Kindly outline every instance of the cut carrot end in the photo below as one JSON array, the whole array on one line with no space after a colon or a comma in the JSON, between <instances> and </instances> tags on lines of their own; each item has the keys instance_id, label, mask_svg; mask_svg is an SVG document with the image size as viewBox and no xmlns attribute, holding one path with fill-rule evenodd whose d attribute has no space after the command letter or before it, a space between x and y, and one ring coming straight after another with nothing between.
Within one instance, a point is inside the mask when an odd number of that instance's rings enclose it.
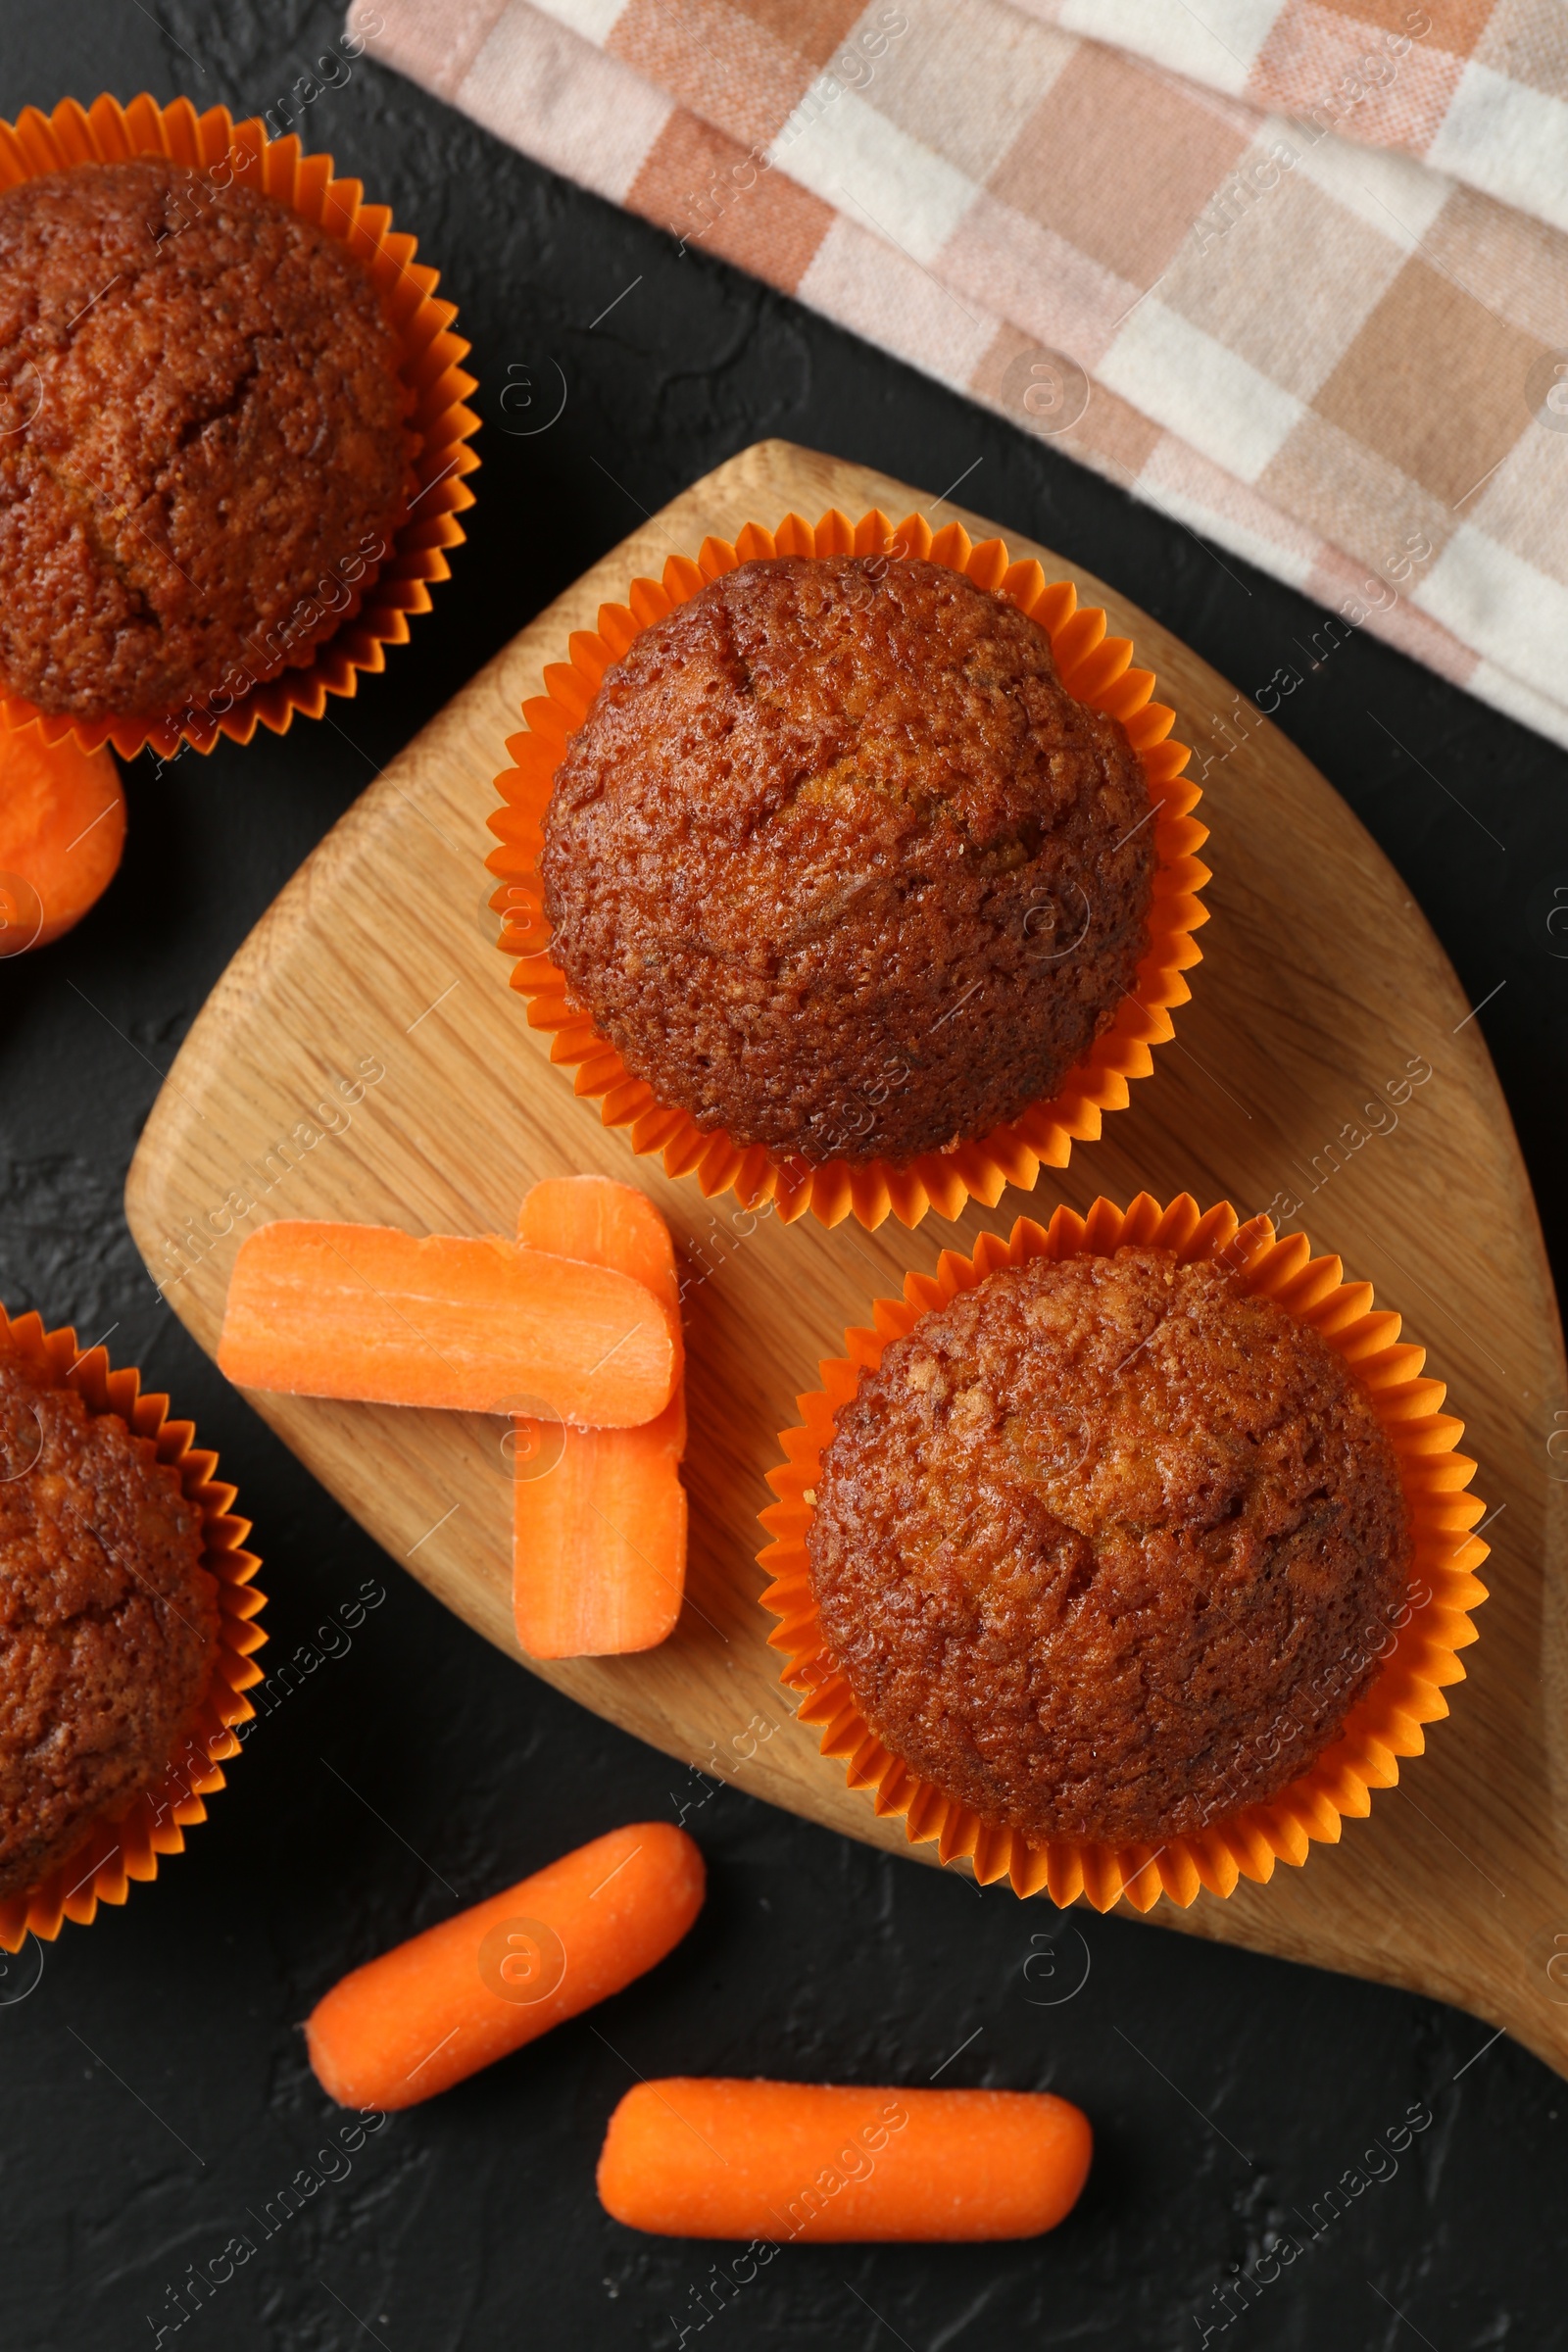
<instances>
[{"instance_id":1,"label":"cut carrot end","mask_svg":"<svg viewBox=\"0 0 1568 2352\"><path fill-rule=\"evenodd\" d=\"M662 1415L639 1428L580 1430L543 1427L529 1415L518 1418L514 1436L514 1611L518 1644L537 1658L616 1654L651 1648L665 1639L678 1621L684 1590L689 1506L678 1469L687 1442L684 1385L678 1373L675 1391ZM542 1181L529 1192L519 1211L518 1238L525 1246L624 1275L642 1283L664 1307L678 1335L678 1282L669 1232L655 1205L637 1189L598 1175Z\"/></svg>"},{"instance_id":2,"label":"cut carrot end","mask_svg":"<svg viewBox=\"0 0 1568 2352\"><path fill-rule=\"evenodd\" d=\"M480 1412L507 1412L521 1397L540 1402L561 1421L593 1428L641 1425L664 1411L679 1376L678 1331L673 1313L641 1283L621 1273L527 1249L498 1237L411 1236L393 1228L280 1219L246 1236L233 1265L219 1350L220 1367L236 1384L261 1390Z\"/></svg>"}]
</instances>

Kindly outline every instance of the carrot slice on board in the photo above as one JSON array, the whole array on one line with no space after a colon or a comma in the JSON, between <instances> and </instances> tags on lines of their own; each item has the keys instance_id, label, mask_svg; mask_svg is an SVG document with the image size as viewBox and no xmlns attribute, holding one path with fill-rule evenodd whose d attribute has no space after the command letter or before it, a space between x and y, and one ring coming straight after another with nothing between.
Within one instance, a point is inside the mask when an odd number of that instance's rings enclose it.
<instances>
[{"instance_id":1,"label":"carrot slice on board","mask_svg":"<svg viewBox=\"0 0 1568 2352\"><path fill-rule=\"evenodd\" d=\"M47 944L71 928L102 895L120 865L126 828L125 800L118 768L107 749L85 755L69 736L53 748L45 745L38 727L11 730L0 726L0 958Z\"/></svg>"},{"instance_id":2,"label":"carrot slice on board","mask_svg":"<svg viewBox=\"0 0 1568 2352\"><path fill-rule=\"evenodd\" d=\"M666 1638L676 1623L682 1602L687 1541L687 1499L678 1472L686 1442L684 1383L682 1378L660 1418L634 1429L566 1429L558 1458L552 1446L525 1458L519 1444L514 1529L514 1605L518 1643L533 1657L610 1655L652 1647ZM637 1189L597 1175L542 1181L529 1192L519 1213L518 1240L531 1248L616 1269L643 1282L678 1322L678 1285L669 1231L653 1203Z\"/></svg>"},{"instance_id":3,"label":"carrot slice on board","mask_svg":"<svg viewBox=\"0 0 1568 2352\"><path fill-rule=\"evenodd\" d=\"M700 1850L683 1831L659 1822L629 1826L585 1844L522 1882L420 1934L343 1978L318 2003L305 2026L312 2066L329 2096L345 2105L397 2110L430 2097L618 1990L662 1960L693 1924L705 1896L705 1868Z\"/></svg>"},{"instance_id":4,"label":"carrot slice on board","mask_svg":"<svg viewBox=\"0 0 1568 2352\"><path fill-rule=\"evenodd\" d=\"M651 1200L638 1188L596 1174L542 1180L530 1189L519 1209L517 1239L522 1245L598 1265L611 1266L639 1280L659 1297L672 1316L678 1311L678 1285L673 1249L667 1225Z\"/></svg>"},{"instance_id":5,"label":"carrot slice on board","mask_svg":"<svg viewBox=\"0 0 1568 2352\"><path fill-rule=\"evenodd\" d=\"M395 1228L280 1219L248 1234L234 1260L219 1352L220 1366L232 1381L251 1388L389 1403L505 1413L521 1394L540 1398L563 1421L602 1428L637 1425L657 1418L667 1406L678 1376L678 1326L662 1300L626 1274L532 1250L501 1238L413 1237Z\"/></svg>"},{"instance_id":6,"label":"carrot slice on board","mask_svg":"<svg viewBox=\"0 0 1568 2352\"><path fill-rule=\"evenodd\" d=\"M868 2087L733 2080L671 2079L635 2085L612 2114L598 2169L599 2194L609 2213L630 2227L661 2234L770 2241L979 2240L1028 2237L1054 2227L1073 2208L1087 2176L1093 2146L1090 2126L1080 2110L1053 2093Z\"/></svg>"}]
</instances>

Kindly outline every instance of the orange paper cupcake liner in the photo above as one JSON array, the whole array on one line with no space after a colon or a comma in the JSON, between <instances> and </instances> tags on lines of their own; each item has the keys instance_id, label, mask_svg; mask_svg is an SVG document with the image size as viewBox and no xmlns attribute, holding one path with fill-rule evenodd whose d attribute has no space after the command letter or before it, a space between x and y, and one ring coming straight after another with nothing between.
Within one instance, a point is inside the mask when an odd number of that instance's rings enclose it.
<instances>
[{"instance_id":1,"label":"orange paper cupcake liner","mask_svg":"<svg viewBox=\"0 0 1568 2352\"><path fill-rule=\"evenodd\" d=\"M1182 773L1191 752L1169 738L1175 712L1152 700L1154 675L1134 665L1131 640L1107 637L1104 612L1079 606L1072 582L1048 582L1037 561L1012 562L1000 538L975 545L957 522L935 533L918 514L894 526L878 509L854 521L832 509L814 526L791 513L774 529L749 521L731 542L707 537L695 558L671 556L661 580L635 579L624 604L600 607L597 632L573 632L564 661L544 667L545 694L522 705L525 731L508 740L514 766L496 780L506 805L489 821L503 844L486 861L502 882L491 903L504 917L500 947L517 957L512 985L527 997L530 1025L553 1033L552 1060L576 1067L576 1094L599 1100L605 1124L627 1129L636 1153L662 1152L667 1174L696 1176L706 1197L733 1189L748 1209L771 1199L786 1222L810 1212L830 1227L852 1214L873 1229L891 1212L911 1228L932 1208L951 1220L971 1197L993 1206L1007 1183L1031 1190L1042 1165L1065 1166L1073 1142L1098 1139L1104 1112L1126 1105L1129 1082L1152 1069L1151 1048L1173 1034L1169 1010L1191 995L1183 974L1201 958L1193 935L1207 915L1197 895L1210 876L1196 855L1208 835L1191 814L1200 793ZM744 1148L658 1100L576 1004L551 956L537 868L552 779L607 669L644 629L741 563L759 559L849 554L913 558L946 564L1017 606L1048 631L1062 685L1077 699L1119 719L1143 763L1154 808L1155 872L1148 951L1116 1017L1054 1097L977 1141L903 1162L831 1160L817 1166L760 1146Z\"/></svg>"},{"instance_id":2,"label":"orange paper cupcake liner","mask_svg":"<svg viewBox=\"0 0 1568 2352\"><path fill-rule=\"evenodd\" d=\"M1442 1690L1465 1677L1457 1652L1477 1638L1468 1612L1487 1596L1474 1572L1491 1549L1473 1532L1485 1506L1468 1489L1476 1465L1455 1450L1464 1424L1442 1411L1444 1384L1422 1377L1425 1349L1399 1341L1400 1317L1373 1309L1371 1285L1346 1280L1337 1256L1313 1257L1303 1235L1279 1238L1266 1215L1242 1225L1227 1202L1202 1213L1188 1194L1164 1206L1141 1193L1124 1212L1101 1198L1084 1218L1060 1206L1048 1227L1019 1218L1008 1240L983 1234L971 1257L944 1251L934 1277L908 1274L903 1300L876 1300L873 1328L847 1332L847 1356L821 1364L822 1390L798 1399L805 1422L780 1436L786 1463L768 1474L779 1499L760 1514L773 1539L759 1556L770 1579L763 1605L781 1621L768 1642L787 1655L783 1684L802 1694L799 1719L821 1728L821 1752L845 1762L849 1785L870 1790L877 1814L905 1818L910 1842L936 1841L944 1864L965 1857L982 1885L1007 1876L1020 1896L1045 1891L1059 1905L1081 1898L1102 1912L1122 1899L1146 1912L1162 1893L1184 1908L1203 1889L1227 1897L1242 1877L1266 1883L1278 1861L1303 1864L1311 1840L1339 1841L1342 1819L1369 1813L1371 1791L1396 1784L1399 1759L1424 1751L1424 1726L1448 1714ZM835 1415L890 1345L933 1309L1000 1267L1041 1256L1108 1255L1123 1245L1171 1249L1183 1262L1221 1256L1250 1293L1269 1297L1313 1330L1352 1367L1396 1451L1415 1544L1405 1615L1380 1676L1351 1710L1336 1742L1269 1803L1245 1806L1191 1837L1174 1837L1158 1847L1062 1839L1037 1846L946 1796L890 1751L868 1725L828 1649L809 1580L807 1542L822 1456L834 1434Z\"/></svg>"},{"instance_id":3,"label":"orange paper cupcake liner","mask_svg":"<svg viewBox=\"0 0 1568 2352\"><path fill-rule=\"evenodd\" d=\"M163 1778L137 1793L122 1810L96 1823L68 1860L27 1894L0 1901L0 1948L16 1952L29 1933L45 1940L57 1937L64 1920L90 1925L99 1903L123 1904L130 1881L155 1879L160 1857L183 1851L185 1830L207 1818L204 1800L225 1784L220 1764L241 1752L232 1727L254 1715L244 1691L262 1678L251 1656L268 1638L256 1620L267 1597L250 1583L261 1562L245 1545L251 1523L233 1514L236 1489L217 1479L218 1455L195 1446L192 1423L168 1419L168 1397L142 1392L136 1369L112 1370L103 1346L79 1354L73 1329L46 1332L35 1312L11 1320L0 1306L0 1336L48 1386L74 1388L93 1413L118 1412L135 1435L153 1441L158 1460L177 1471L183 1494L201 1512L204 1534L203 1564L218 1581L220 1615L218 1647L211 1684Z\"/></svg>"},{"instance_id":4,"label":"orange paper cupcake liner","mask_svg":"<svg viewBox=\"0 0 1568 2352\"><path fill-rule=\"evenodd\" d=\"M226 164L234 181L277 199L347 246L368 270L401 346L401 373L416 398L408 425L419 437L409 512L359 609L310 650L309 661L244 692L220 713L207 707L227 698L209 694L200 712L87 722L45 712L24 696L0 694L0 722L12 728L36 723L50 745L73 733L86 752L108 743L127 760L149 745L167 758L184 741L206 753L222 737L248 744L260 723L281 735L295 716L320 717L328 695L355 696L359 674L384 668L386 647L407 641L410 616L430 609L429 583L449 577L448 552L466 536L457 516L474 502L464 478L480 463L468 442L480 419L465 403L477 381L460 366L470 346L450 331L457 306L437 298L438 271L415 262L416 239L392 230L389 208L365 203L361 181L335 178L330 155L304 155L297 134L270 141L260 117L238 122L220 105L199 115L188 97L162 107L145 92L125 106L104 94L89 107L65 99L48 115L28 107L14 124L0 121L0 191L76 163L161 155L208 172Z\"/></svg>"}]
</instances>

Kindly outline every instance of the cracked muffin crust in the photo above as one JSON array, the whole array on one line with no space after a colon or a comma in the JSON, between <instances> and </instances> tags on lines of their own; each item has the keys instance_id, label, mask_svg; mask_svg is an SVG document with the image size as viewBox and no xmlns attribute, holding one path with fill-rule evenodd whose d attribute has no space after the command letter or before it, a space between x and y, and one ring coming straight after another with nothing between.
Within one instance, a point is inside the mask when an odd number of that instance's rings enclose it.
<instances>
[{"instance_id":1,"label":"cracked muffin crust","mask_svg":"<svg viewBox=\"0 0 1568 2352\"><path fill-rule=\"evenodd\" d=\"M19 1357L0 1347L0 1899L30 1890L68 1858L96 1820L114 1813L157 1780L175 1752L209 1686L219 1643L218 1584L203 1565L204 1537L199 1510L183 1494L178 1477L115 1412L92 1413L74 1390L43 1384Z\"/></svg>"},{"instance_id":2,"label":"cracked muffin crust","mask_svg":"<svg viewBox=\"0 0 1568 2352\"><path fill-rule=\"evenodd\" d=\"M867 1720L890 1749L947 1795L1038 1844L1054 1838L1132 1844L1196 1834L1211 1820L1275 1795L1329 1746L1378 1668L1405 1595L1413 1545L1394 1450L1352 1372L1318 1335L1210 1262L1184 1264L1160 1250L1124 1248L1109 1257L1038 1258L997 1270L897 1340L841 1411L819 1479L808 1545L811 1580L828 1643Z\"/></svg>"},{"instance_id":3,"label":"cracked muffin crust","mask_svg":"<svg viewBox=\"0 0 1568 2352\"><path fill-rule=\"evenodd\" d=\"M160 717L219 696L220 711L257 683L299 662L361 602L405 513L414 445L397 341L367 270L344 246L274 199L152 156L116 164L88 162L24 182L0 195L0 556L9 589L0 612L0 684L49 711L78 718Z\"/></svg>"},{"instance_id":4,"label":"cracked muffin crust","mask_svg":"<svg viewBox=\"0 0 1568 2352\"><path fill-rule=\"evenodd\" d=\"M640 634L604 680L554 779L540 865L553 953L573 994L636 1076L701 1126L808 1161L905 1159L980 1137L1054 1093L1113 1017L1146 951L1154 860L1148 780L1119 723L1076 701L1059 685L1047 633L1015 608L940 564L845 557L773 559L743 564Z\"/></svg>"}]
</instances>

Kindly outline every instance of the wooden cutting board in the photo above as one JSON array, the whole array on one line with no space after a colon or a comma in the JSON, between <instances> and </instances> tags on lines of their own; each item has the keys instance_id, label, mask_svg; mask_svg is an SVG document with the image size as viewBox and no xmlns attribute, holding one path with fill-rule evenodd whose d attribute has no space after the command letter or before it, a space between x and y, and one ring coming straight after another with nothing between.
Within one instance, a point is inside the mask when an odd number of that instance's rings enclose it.
<instances>
[{"instance_id":1,"label":"wooden cutting board","mask_svg":"<svg viewBox=\"0 0 1568 2352\"><path fill-rule=\"evenodd\" d=\"M1340 1845L1183 1914L1162 1899L1155 1923L1416 1989L1475 2010L1568 2075L1568 1616L1562 1551L1568 1395L1554 1302L1529 1187L1478 1021L1401 880L1324 778L1211 669L1114 591L1008 529L851 465L773 441L747 450L686 492L581 578L453 700L322 842L240 950L190 1032L150 1117L126 1186L129 1223L156 1280L205 1349L215 1350L233 1250L251 1223L280 1215L388 1221L414 1230L512 1233L522 1192L540 1176L595 1169L642 1183L667 1216L687 1260L692 1534L688 1605L670 1642L640 1657L534 1666L560 1689L682 1761L850 1835L922 1859L794 1721L765 1640L757 1517L796 1397L876 1297L984 1228L1145 1187L1264 1208L1282 1192L1304 1203L1294 1222L1402 1313L1466 1423L1491 1519L1490 1597L1449 1720ZM1033 1193L908 1232L751 1219L633 1153L548 1061L493 943L486 823L520 705L573 630L673 553L795 508L813 519L828 506L953 518L1076 580L1153 668L1203 782L1214 877L1193 1001L1126 1109ZM257 1409L396 1560L509 1654L511 1472L492 1419L260 1396Z\"/></svg>"}]
</instances>

